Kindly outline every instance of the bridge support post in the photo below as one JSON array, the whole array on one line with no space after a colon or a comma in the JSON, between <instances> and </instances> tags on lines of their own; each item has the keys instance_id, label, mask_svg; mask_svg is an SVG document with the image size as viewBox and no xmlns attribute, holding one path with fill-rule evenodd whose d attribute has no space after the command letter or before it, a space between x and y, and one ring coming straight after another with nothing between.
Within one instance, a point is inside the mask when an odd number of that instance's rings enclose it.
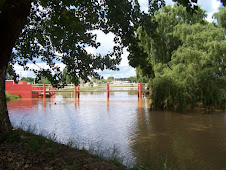
<instances>
[{"instance_id":1,"label":"bridge support post","mask_svg":"<svg viewBox=\"0 0 226 170\"><path fill-rule=\"evenodd\" d=\"M143 84L139 83L139 88L140 86L139 91L140 96L139 96L141 99L142 95L142 85Z\"/></svg>"},{"instance_id":2,"label":"bridge support post","mask_svg":"<svg viewBox=\"0 0 226 170\"><path fill-rule=\"evenodd\" d=\"M80 96L80 91L79 93L80 89L80 85L78 85L78 99Z\"/></svg>"},{"instance_id":3,"label":"bridge support post","mask_svg":"<svg viewBox=\"0 0 226 170\"><path fill-rule=\"evenodd\" d=\"M49 84L48 89L49 91L53 90L51 88L51 84ZM49 92L51 98L52 95L52 92Z\"/></svg>"},{"instance_id":4,"label":"bridge support post","mask_svg":"<svg viewBox=\"0 0 226 170\"><path fill-rule=\"evenodd\" d=\"M74 86L74 98L76 101L77 92L76 88L78 87Z\"/></svg>"},{"instance_id":5,"label":"bridge support post","mask_svg":"<svg viewBox=\"0 0 226 170\"><path fill-rule=\"evenodd\" d=\"M43 84L43 98L46 98L46 86L47 85Z\"/></svg>"},{"instance_id":6,"label":"bridge support post","mask_svg":"<svg viewBox=\"0 0 226 170\"><path fill-rule=\"evenodd\" d=\"M106 83L106 90L107 98L109 98L109 83Z\"/></svg>"},{"instance_id":7,"label":"bridge support post","mask_svg":"<svg viewBox=\"0 0 226 170\"><path fill-rule=\"evenodd\" d=\"M142 84L140 83L138 83L138 97L141 98L142 96Z\"/></svg>"}]
</instances>

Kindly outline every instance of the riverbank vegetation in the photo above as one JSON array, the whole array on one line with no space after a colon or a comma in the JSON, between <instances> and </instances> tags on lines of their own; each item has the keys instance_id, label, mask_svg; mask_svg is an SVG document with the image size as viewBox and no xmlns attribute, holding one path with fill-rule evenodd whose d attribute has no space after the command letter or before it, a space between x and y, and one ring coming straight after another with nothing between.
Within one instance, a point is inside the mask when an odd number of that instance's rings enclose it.
<instances>
[{"instance_id":1,"label":"riverbank vegetation","mask_svg":"<svg viewBox=\"0 0 226 170\"><path fill-rule=\"evenodd\" d=\"M101 85L103 86L79 86L79 90L84 91L98 90L96 91L101 90L103 91L106 90L106 85ZM110 85L110 88L119 88L126 87L124 88L129 87L137 87L137 85L130 85L132 86L125 85L121 85L117 86L113 85ZM59 89L58 90L62 91L60 90L67 91L74 91L74 87L69 87L71 86L65 87L67 86L63 87L65 88Z\"/></svg>"},{"instance_id":2,"label":"riverbank vegetation","mask_svg":"<svg viewBox=\"0 0 226 170\"><path fill-rule=\"evenodd\" d=\"M20 97L15 95L13 95L10 93L6 92L5 95L6 93L6 100L9 101L16 100L20 99Z\"/></svg>"},{"instance_id":3,"label":"riverbank vegetation","mask_svg":"<svg viewBox=\"0 0 226 170\"><path fill-rule=\"evenodd\" d=\"M70 142L66 145L60 144L55 141L54 135L49 135L49 139L45 137L28 132L26 132L20 129L14 129L4 142L0 143L0 167L4 169L93 169L97 168L108 169L127 169L125 166L121 165L119 161L114 153L106 162L102 156L94 156L90 154L87 150L83 149L76 149L72 147L72 143Z\"/></svg>"},{"instance_id":4,"label":"riverbank vegetation","mask_svg":"<svg viewBox=\"0 0 226 170\"><path fill-rule=\"evenodd\" d=\"M79 90L96 90L103 89L101 90L106 89L106 86L94 86L96 87L92 86L93 87L89 86L81 86L80 85ZM68 88L65 87L61 89L58 90L70 91L74 91L74 87L69 87L71 86L67 87Z\"/></svg>"},{"instance_id":5,"label":"riverbank vegetation","mask_svg":"<svg viewBox=\"0 0 226 170\"><path fill-rule=\"evenodd\" d=\"M148 158L145 163L140 164L139 162L135 162L131 165L127 164L127 168L124 164L124 158L120 156L117 146L112 146L112 148L102 148L101 144L91 142L89 143L83 143L79 141L70 140L64 144L59 143L56 138L55 134L47 134L43 132L39 133L34 126L28 126L25 130L23 125L22 128L15 128L9 136L4 141L0 141L0 167L4 169L67 169L71 170L82 169L94 169L115 170L119 169L123 170L127 169L142 170L156 169L152 165ZM166 159L158 169L169 169Z\"/></svg>"},{"instance_id":6,"label":"riverbank vegetation","mask_svg":"<svg viewBox=\"0 0 226 170\"><path fill-rule=\"evenodd\" d=\"M182 112L188 108L192 108L201 103L206 110L214 110L217 106L224 108L226 100L226 90L225 86L226 82L225 71L226 66L225 62L226 48L226 39L225 20L226 12L225 7L220 9L220 12L214 15L216 23L210 23L205 20L206 14L201 8L198 8L197 12L192 15L186 11L186 8L181 6L175 5L174 7L168 6L163 7L152 16L152 20L158 23L155 31L151 30L150 31L144 30L141 26L137 31L138 35L141 42L140 45L148 56L142 60L147 65L144 67L137 67L137 72L143 81L148 81L151 89L152 108L156 110L163 109L175 109ZM148 72L144 69L148 67L151 68Z\"/></svg>"}]
</instances>

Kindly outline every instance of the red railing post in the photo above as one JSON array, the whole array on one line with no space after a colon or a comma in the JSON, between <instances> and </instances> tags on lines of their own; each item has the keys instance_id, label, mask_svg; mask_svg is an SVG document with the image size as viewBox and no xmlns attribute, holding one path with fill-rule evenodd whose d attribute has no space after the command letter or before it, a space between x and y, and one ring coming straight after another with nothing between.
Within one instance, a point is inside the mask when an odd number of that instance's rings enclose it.
<instances>
[{"instance_id":1,"label":"red railing post","mask_svg":"<svg viewBox=\"0 0 226 170\"><path fill-rule=\"evenodd\" d=\"M78 85L78 99L80 96L80 91L79 93L80 89L80 85Z\"/></svg>"},{"instance_id":2,"label":"red railing post","mask_svg":"<svg viewBox=\"0 0 226 170\"><path fill-rule=\"evenodd\" d=\"M77 92L76 88L78 87L74 86L74 98L76 101Z\"/></svg>"},{"instance_id":3,"label":"red railing post","mask_svg":"<svg viewBox=\"0 0 226 170\"><path fill-rule=\"evenodd\" d=\"M109 98L109 83L106 83L106 90L107 98Z\"/></svg>"},{"instance_id":4,"label":"red railing post","mask_svg":"<svg viewBox=\"0 0 226 170\"><path fill-rule=\"evenodd\" d=\"M137 85L138 89L137 88L138 92L137 90L138 96L139 98L139 82Z\"/></svg>"},{"instance_id":5,"label":"red railing post","mask_svg":"<svg viewBox=\"0 0 226 170\"><path fill-rule=\"evenodd\" d=\"M47 97L46 96L46 86L47 85L43 84L43 98Z\"/></svg>"},{"instance_id":6,"label":"red railing post","mask_svg":"<svg viewBox=\"0 0 226 170\"><path fill-rule=\"evenodd\" d=\"M50 92L51 90L51 86L50 83L48 87L50 88L48 88L50 96L51 97L52 96L52 92Z\"/></svg>"},{"instance_id":7,"label":"red railing post","mask_svg":"<svg viewBox=\"0 0 226 170\"><path fill-rule=\"evenodd\" d=\"M143 84L139 83L139 96L141 99L142 95L142 85Z\"/></svg>"}]
</instances>

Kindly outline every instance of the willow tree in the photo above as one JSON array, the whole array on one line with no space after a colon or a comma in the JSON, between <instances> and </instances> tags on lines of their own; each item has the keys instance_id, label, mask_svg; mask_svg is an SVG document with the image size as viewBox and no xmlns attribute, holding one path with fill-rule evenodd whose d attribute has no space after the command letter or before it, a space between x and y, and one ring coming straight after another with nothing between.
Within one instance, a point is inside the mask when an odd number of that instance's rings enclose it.
<instances>
[{"instance_id":1,"label":"willow tree","mask_svg":"<svg viewBox=\"0 0 226 170\"><path fill-rule=\"evenodd\" d=\"M224 104L225 100L225 89L222 85L226 83L225 80L225 36L223 28L218 28L204 20L206 16L205 12L199 8L196 11L193 15L187 11L185 7L175 5L174 7L168 6L161 8L161 10L155 12L155 15L151 18L158 23L155 30L150 32L140 27L137 30L140 41L139 45L143 48L146 54L146 58L143 60L145 64L152 68L154 75L144 75L145 70L142 70L142 67L138 66L144 76L152 76L151 80L152 94L152 105L154 109L175 108L179 110L184 110L188 106L195 106L198 102L202 102L205 107L213 107ZM222 9L220 14L215 14L222 21ZM218 27L220 27L220 23L224 23L218 21Z\"/></svg>"},{"instance_id":2,"label":"willow tree","mask_svg":"<svg viewBox=\"0 0 226 170\"><path fill-rule=\"evenodd\" d=\"M173 52L171 61L166 64L160 63L156 65L156 76L152 82L153 90L152 96L154 108L176 107L179 111L186 109L187 106L194 106L198 103L203 103L204 108L213 110L217 106L224 105L226 101L226 90L225 86L226 82L226 71L225 73L226 65L225 61L226 47L226 41L223 28L217 28L212 23L204 24L197 23L193 25L183 24L175 26L174 36L178 37L183 43L177 50Z\"/></svg>"},{"instance_id":3,"label":"willow tree","mask_svg":"<svg viewBox=\"0 0 226 170\"><path fill-rule=\"evenodd\" d=\"M221 7L220 9L219 7L219 12L214 14L213 16L215 20L216 18L217 23L216 24L220 27L225 28L226 31L226 7Z\"/></svg>"},{"instance_id":4,"label":"willow tree","mask_svg":"<svg viewBox=\"0 0 226 170\"><path fill-rule=\"evenodd\" d=\"M173 35L174 27L179 24L185 24L183 23L190 24L201 23L205 23L204 19L206 16L205 12L202 9L198 8L195 13L187 12L186 8L182 6L175 4L174 7L169 6L165 6L161 8L161 10L156 11L154 15L150 19L157 24L154 31L145 29L142 26L137 29L138 37L140 41L140 45L143 49L147 56L143 58L143 63L148 66L144 67L140 67L138 64L136 67L141 69L143 76L150 77L155 77L154 66L159 63L167 63L171 61L172 53L182 44L181 40ZM154 71L148 73L145 68L149 66L149 69Z\"/></svg>"}]
</instances>

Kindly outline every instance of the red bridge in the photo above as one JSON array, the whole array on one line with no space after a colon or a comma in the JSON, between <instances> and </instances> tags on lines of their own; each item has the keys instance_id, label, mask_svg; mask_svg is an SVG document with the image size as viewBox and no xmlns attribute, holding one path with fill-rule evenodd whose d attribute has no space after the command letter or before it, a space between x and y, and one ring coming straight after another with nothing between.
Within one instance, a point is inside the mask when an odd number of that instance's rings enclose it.
<instances>
[{"instance_id":1,"label":"red bridge","mask_svg":"<svg viewBox=\"0 0 226 170\"><path fill-rule=\"evenodd\" d=\"M36 85L29 84L25 81L19 81L19 83L17 84L12 80L8 80L10 81L5 81L5 86L6 84L5 91L15 95L19 95L22 98L36 98L41 96L45 98L46 97L50 97L56 93L57 92L65 92L63 93L70 92L74 92L75 99L78 93L78 99L79 97L80 92L103 92L103 90L99 91L87 90L80 90L79 87L74 86L74 90L66 90L68 91L62 90L57 90L56 92L56 88L53 88L50 84L48 85L45 84L41 85L40 84ZM142 98L142 92L150 92L150 90L142 90L142 83L138 83L138 89L136 90L109 90L109 82L108 84L107 82L106 87L107 98L109 98L109 92L131 92L133 91L138 93L138 97Z\"/></svg>"},{"instance_id":2,"label":"red bridge","mask_svg":"<svg viewBox=\"0 0 226 170\"><path fill-rule=\"evenodd\" d=\"M7 81L6 79L5 84L5 91L10 93L14 95L18 95L22 98L36 98L43 95L43 92L45 92L47 86L48 91L52 91L48 93L45 93L46 96L51 96L55 94L55 92L56 88L54 88L50 85L35 85L29 84L25 81L19 81L19 83L17 84L12 80Z\"/></svg>"}]
</instances>

